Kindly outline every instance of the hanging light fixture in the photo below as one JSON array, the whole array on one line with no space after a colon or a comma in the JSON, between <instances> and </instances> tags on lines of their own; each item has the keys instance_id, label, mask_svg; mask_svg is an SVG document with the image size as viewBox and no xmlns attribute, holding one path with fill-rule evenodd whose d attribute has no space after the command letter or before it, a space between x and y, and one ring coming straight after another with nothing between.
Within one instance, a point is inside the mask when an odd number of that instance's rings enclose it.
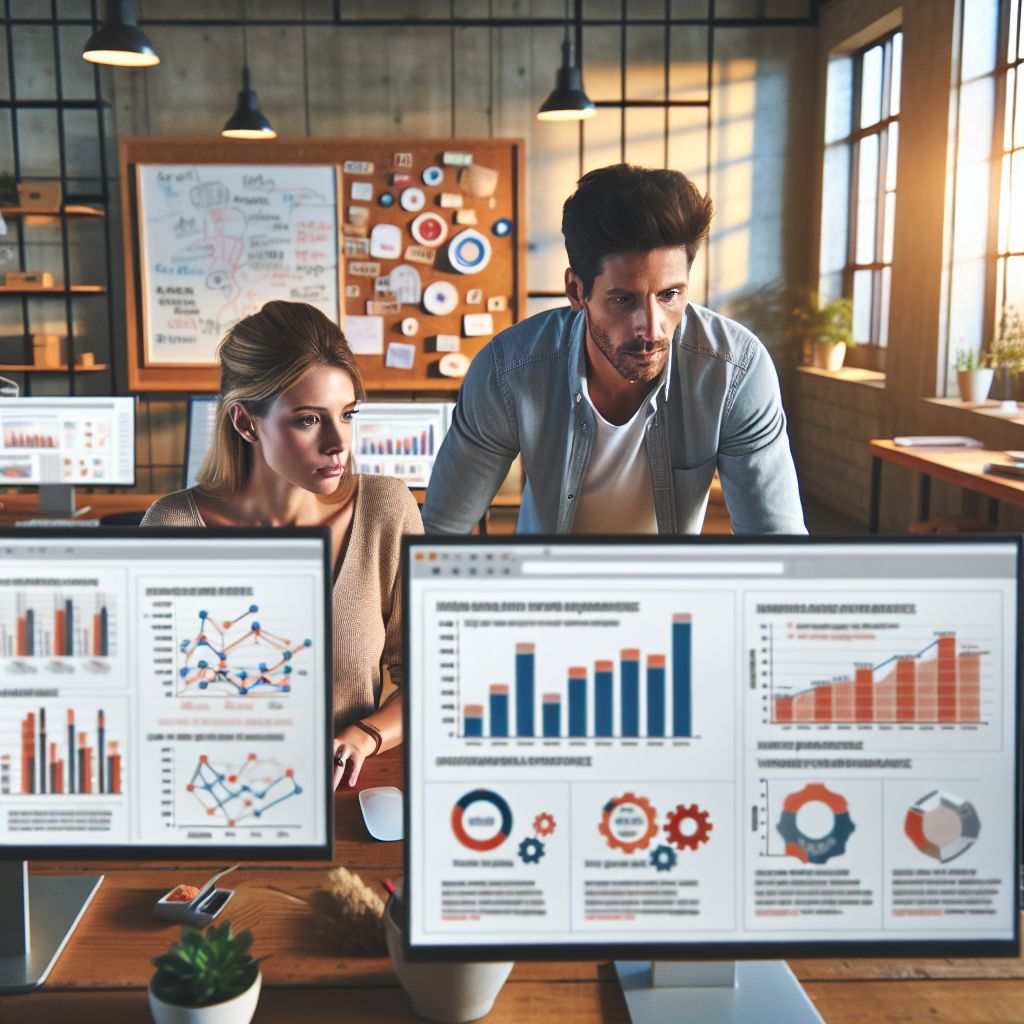
<instances>
[{"instance_id":1,"label":"hanging light fixture","mask_svg":"<svg viewBox=\"0 0 1024 1024\"><path fill-rule=\"evenodd\" d=\"M138 25L131 0L106 0L104 18L99 27L87 40L82 55L85 60L99 64L126 67L148 67L160 64L160 58Z\"/></svg>"},{"instance_id":2,"label":"hanging light fixture","mask_svg":"<svg viewBox=\"0 0 1024 1024\"><path fill-rule=\"evenodd\" d=\"M581 69L574 63L570 33L569 0L566 0L566 14L565 35L562 44L562 66L557 70L555 87L536 114L538 120L553 121L583 120L592 117L596 114L596 107L583 90Z\"/></svg>"},{"instance_id":3,"label":"hanging light fixture","mask_svg":"<svg viewBox=\"0 0 1024 1024\"><path fill-rule=\"evenodd\" d=\"M221 133L223 137L239 139L273 139L278 135L260 108L256 93L251 89L247 42L247 26L246 7L243 2L243 52L242 87L238 94L237 105L235 111L224 126Z\"/></svg>"}]
</instances>

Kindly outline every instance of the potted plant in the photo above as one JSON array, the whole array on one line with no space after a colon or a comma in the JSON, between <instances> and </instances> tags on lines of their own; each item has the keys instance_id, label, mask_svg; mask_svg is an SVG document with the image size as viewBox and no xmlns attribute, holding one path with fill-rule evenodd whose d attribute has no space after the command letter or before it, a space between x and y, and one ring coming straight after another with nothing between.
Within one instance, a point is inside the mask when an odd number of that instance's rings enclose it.
<instances>
[{"instance_id":1,"label":"potted plant","mask_svg":"<svg viewBox=\"0 0 1024 1024\"><path fill-rule=\"evenodd\" d=\"M988 360L1000 379L999 393L1002 399L1002 406L1005 411L1016 411L1017 404L1013 397L1013 377L1024 368L1024 322L1015 307L1007 305L1002 309L996 334L989 348Z\"/></svg>"},{"instance_id":2,"label":"potted plant","mask_svg":"<svg viewBox=\"0 0 1024 1024\"><path fill-rule=\"evenodd\" d=\"M994 375L994 369L986 364L988 360L987 356L972 349L958 349L955 353L955 357L958 385L962 401L980 403L987 399Z\"/></svg>"},{"instance_id":3,"label":"potted plant","mask_svg":"<svg viewBox=\"0 0 1024 1024\"><path fill-rule=\"evenodd\" d=\"M150 1010L156 1024L248 1024L254 1014L261 986L260 963L249 955L253 935L247 930L233 936L229 922L219 926L211 925L205 933L193 927L183 925L179 942L173 944L168 952L151 961L157 969L150 982L148 993Z\"/></svg>"},{"instance_id":4,"label":"potted plant","mask_svg":"<svg viewBox=\"0 0 1024 1024\"><path fill-rule=\"evenodd\" d=\"M803 338L805 345L811 349L812 366L834 372L841 368L847 349L855 346L852 327L852 301L845 297L836 298L822 306L816 293L810 292L791 312L794 330Z\"/></svg>"}]
</instances>

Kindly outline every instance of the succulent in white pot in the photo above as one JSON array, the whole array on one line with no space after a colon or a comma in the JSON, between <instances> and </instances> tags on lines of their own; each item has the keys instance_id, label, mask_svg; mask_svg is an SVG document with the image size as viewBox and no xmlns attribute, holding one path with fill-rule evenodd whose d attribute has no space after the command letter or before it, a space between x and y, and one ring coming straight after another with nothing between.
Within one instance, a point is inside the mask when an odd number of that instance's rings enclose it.
<instances>
[{"instance_id":1,"label":"succulent in white pot","mask_svg":"<svg viewBox=\"0 0 1024 1024\"><path fill-rule=\"evenodd\" d=\"M179 942L172 944L170 950L152 961L157 969L149 984L148 995L150 1011L156 1024L249 1024L256 1008L261 987L260 962L249 955L253 935L248 930L232 935L230 922L219 926L211 925L205 933L193 927L182 926Z\"/></svg>"},{"instance_id":2,"label":"succulent in white pot","mask_svg":"<svg viewBox=\"0 0 1024 1024\"><path fill-rule=\"evenodd\" d=\"M957 349L955 355L958 385L961 399L966 402L980 403L987 399L992 384L995 370L987 364L987 356L972 349Z\"/></svg>"}]
</instances>

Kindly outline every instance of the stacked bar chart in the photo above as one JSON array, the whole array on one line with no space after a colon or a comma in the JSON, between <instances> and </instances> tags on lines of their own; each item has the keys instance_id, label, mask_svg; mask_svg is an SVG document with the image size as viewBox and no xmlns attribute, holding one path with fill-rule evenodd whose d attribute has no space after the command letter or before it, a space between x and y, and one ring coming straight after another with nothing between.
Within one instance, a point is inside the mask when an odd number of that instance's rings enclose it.
<instances>
[{"instance_id":1,"label":"stacked bar chart","mask_svg":"<svg viewBox=\"0 0 1024 1024\"><path fill-rule=\"evenodd\" d=\"M646 653L638 647L621 647L615 658L598 658L587 664L570 664L561 669L538 665L537 644L525 641L514 644L512 682L502 681L487 684L488 702L466 702L461 705L461 735L466 738L610 739L692 737L692 616L688 613L673 614L670 629L671 657L663 651ZM563 673L561 687L538 690L538 678L550 679L552 671Z\"/></svg>"},{"instance_id":2,"label":"stacked bar chart","mask_svg":"<svg viewBox=\"0 0 1024 1024\"><path fill-rule=\"evenodd\" d=\"M0 795L78 795L121 794L123 790L123 754L120 742L109 737L105 711L97 710L94 729L81 728L81 714L77 719L73 708L58 715L48 714L45 706L26 713L20 720L20 748L17 781L14 777L11 753L0 754Z\"/></svg>"},{"instance_id":3,"label":"stacked bar chart","mask_svg":"<svg viewBox=\"0 0 1024 1024\"><path fill-rule=\"evenodd\" d=\"M57 657L106 658L112 654L111 609L108 595L100 593L81 594L16 592L0 609L0 657L11 658Z\"/></svg>"},{"instance_id":4,"label":"stacked bar chart","mask_svg":"<svg viewBox=\"0 0 1024 1024\"><path fill-rule=\"evenodd\" d=\"M951 632L940 636L917 653L892 656L877 664L854 664L847 677L818 682L796 693L772 696L772 721L778 724L797 723L855 723L978 724L981 720L981 669L983 653L976 650L958 650L956 633Z\"/></svg>"}]
</instances>

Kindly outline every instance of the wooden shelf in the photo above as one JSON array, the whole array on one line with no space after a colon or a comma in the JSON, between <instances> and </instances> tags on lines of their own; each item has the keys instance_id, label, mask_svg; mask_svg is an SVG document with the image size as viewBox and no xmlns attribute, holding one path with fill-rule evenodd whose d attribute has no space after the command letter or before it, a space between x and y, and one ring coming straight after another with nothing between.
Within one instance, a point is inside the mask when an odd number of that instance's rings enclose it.
<instances>
[{"instance_id":1,"label":"wooden shelf","mask_svg":"<svg viewBox=\"0 0 1024 1024\"><path fill-rule=\"evenodd\" d=\"M69 204L61 208L30 208L13 206L9 207L0 206L0 214L4 217L36 216L51 217L67 216L96 217L105 217L105 211L91 206Z\"/></svg>"},{"instance_id":2,"label":"wooden shelf","mask_svg":"<svg viewBox=\"0 0 1024 1024\"><path fill-rule=\"evenodd\" d=\"M58 372L66 373L71 370L67 365L55 366L38 366L31 364L0 364L0 371L23 372ZM109 368L107 364L95 364L91 366L81 366L77 365L73 368L76 373L105 371Z\"/></svg>"},{"instance_id":3,"label":"wooden shelf","mask_svg":"<svg viewBox=\"0 0 1024 1024\"><path fill-rule=\"evenodd\" d=\"M70 293L75 294L101 294L105 292L105 287L98 285L74 285L69 288L61 286L29 286L9 287L5 285L0 285L0 294L19 295L61 295Z\"/></svg>"}]
</instances>

